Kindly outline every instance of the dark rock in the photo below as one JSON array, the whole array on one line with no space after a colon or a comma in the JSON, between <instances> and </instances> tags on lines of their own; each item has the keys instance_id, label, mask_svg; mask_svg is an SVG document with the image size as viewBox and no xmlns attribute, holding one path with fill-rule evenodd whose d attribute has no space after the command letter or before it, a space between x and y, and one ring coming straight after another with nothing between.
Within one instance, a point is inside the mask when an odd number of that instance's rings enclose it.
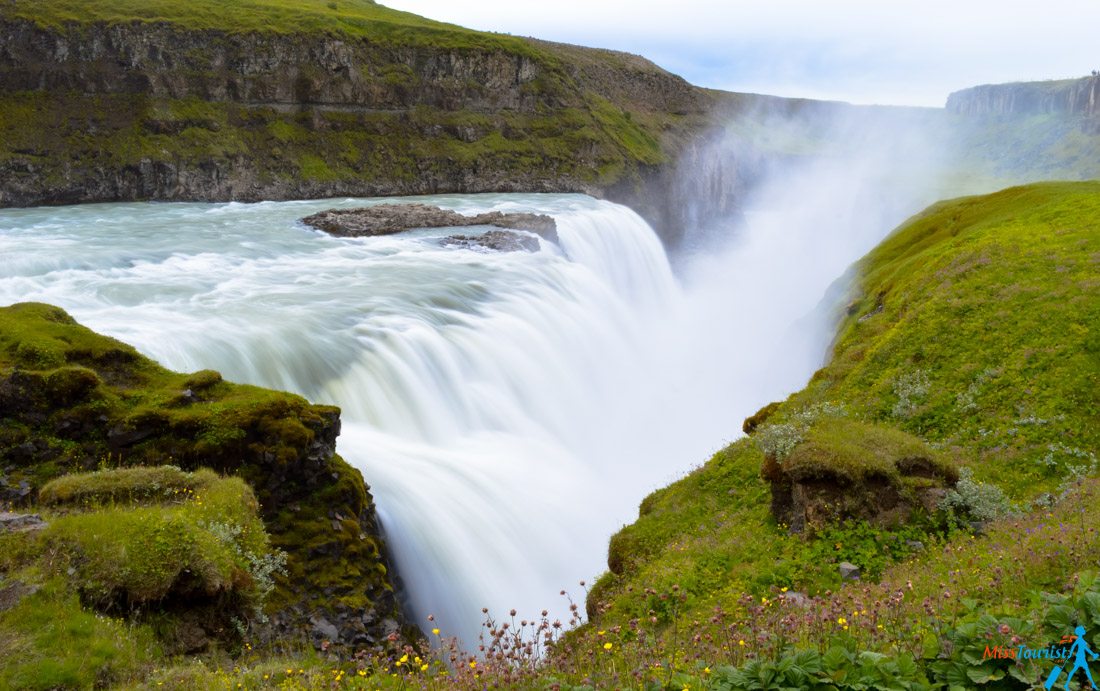
<instances>
[{"instance_id":1,"label":"dark rock","mask_svg":"<svg viewBox=\"0 0 1100 691\"><path fill-rule=\"evenodd\" d=\"M327 641L331 643L336 643L340 641L340 632L336 626L323 617L312 617L311 620L312 627L311 636L315 641Z\"/></svg>"},{"instance_id":2,"label":"dark rock","mask_svg":"<svg viewBox=\"0 0 1100 691\"><path fill-rule=\"evenodd\" d=\"M925 547L924 543L920 541L912 540L906 540L905 545L910 549L914 551L923 551Z\"/></svg>"},{"instance_id":3,"label":"dark rock","mask_svg":"<svg viewBox=\"0 0 1100 691\"><path fill-rule=\"evenodd\" d=\"M36 585L25 584L19 581L13 581L0 587L0 612L3 612L14 607L25 597L35 594L41 588Z\"/></svg>"},{"instance_id":4,"label":"dark rock","mask_svg":"<svg viewBox=\"0 0 1100 691\"><path fill-rule=\"evenodd\" d=\"M557 241L556 223L551 216L526 213L503 213L497 211L467 216L454 211L419 203L386 203L368 207L349 209L334 209L320 212L301 219L306 224L339 237L379 236L393 234L413 229L447 227L462 227L488 225L501 228L533 232L551 241Z\"/></svg>"},{"instance_id":5,"label":"dark rock","mask_svg":"<svg viewBox=\"0 0 1100 691\"><path fill-rule=\"evenodd\" d=\"M494 230L478 235L459 235L449 236L441 241L445 245L468 249L484 248L497 251L512 252L516 251L537 252L539 248L539 243L537 238L531 235L505 230Z\"/></svg>"},{"instance_id":6,"label":"dark rock","mask_svg":"<svg viewBox=\"0 0 1100 691\"><path fill-rule=\"evenodd\" d=\"M848 562L841 562L839 565L839 572L842 580L859 580L861 575L860 568Z\"/></svg>"},{"instance_id":7,"label":"dark rock","mask_svg":"<svg viewBox=\"0 0 1100 691\"><path fill-rule=\"evenodd\" d=\"M48 525L38 514L24 514L5 512L0 512L0 532L26 532L44 529Z\"/></svg>"}]
</instances>

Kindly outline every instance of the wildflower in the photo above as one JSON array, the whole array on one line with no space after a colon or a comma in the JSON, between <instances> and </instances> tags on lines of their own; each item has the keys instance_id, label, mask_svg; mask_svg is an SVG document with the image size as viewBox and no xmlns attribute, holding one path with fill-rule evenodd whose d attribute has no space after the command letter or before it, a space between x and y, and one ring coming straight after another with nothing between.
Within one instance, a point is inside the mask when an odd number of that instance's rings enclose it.
<instances>
[{"instance_id":1,"label":"wildflower","mask_svg":"<svg viewBox=\"0 0 1100 691\"><path fill-rule=\"evenodd\" d=\"M420 670L422 672L424 672L428 670L429 666L427 663L425 663L421 665Z\"/></svg>"},{"instance_id":2,"label":"wildflower","mask_svg":"<svg viewBox=\"0 0 1100 691\"><path fill-rule=\"evenodd\" d=\"M743 646L742 647L746 645L744 640L742 639L741 638L738 642L739 646Z\"/></svg>"},{"instance_id":3,"label":"wildflower","mask_svg":"<svg viewBox=\"0 0 1100 691\"><path fill-rule=\"evenodd\" d=\"M603 645L604 650L608 650L609 651L613 648L613 644L610 642L608 642Z\"/></svg>"},{"instance_id":4,"label":"wildflower","mask_svg":"<svg viewBox=\"0 0 1100 691\"><path fill-rule=\"evenodd\" d=\"M605 635L606 631L602 630L601 630L597 632L597 636L601 636L601 637Z\"/></svg>"},{"instance_id":5,"label":"wildflower","mask_svg":"<svg viewBox=\"0 0 1100 691\"><path fill-rule=\"evenodd\" d=\"M788 587L785 586L780 589L782 593L786 593L788 591Z\"/></svg>"},{"instance_id":6,"label":"wildflower","mask_svg":"<svg viewBox=\"0 0 1100 691\"><path fill-rule=\"evenodd\" d=\"M474 659L469 662L469 666L471 669L475 669L477 665L477 663Z\"/></svg>"},{"instance_id":7,"label":"wildflower","mask_svg":"<svg viewBox=\"0 0 1100 691\"><path fill-rule=\"evenodd\" d=\"M708 665L707 667L704 668L703 673L708 675L712 672L711 671Z\"/></svg>"},{"instance_id":8,"label":"wildflower","mask_svg":"<svg viewBox=\"0 0 1100 691\"><path fill-rule=\"evenodd\" d=\"M440 633L440 629L438 628L433 628L432 630L432 634L438 636Z\"/></svg>"},{"instance_id":9,"label":"wildflower","mask_svg":"<svg viewBox=\"0 0 1100 691\"><path fill-rule=\"evenodd\" d=\"M843 625L847 623L847 621L845 617L841 616L842 617L838 617L837 622L838 624Z\"/></svg>"},{"instance_id":10,"label":"wildflower","mask_svg":"<svg viewBox=\"0 0 1100 691\"><path fill-rule=\"evenodd\" d=\"M361 669L360 668L357 672L358 676L363 677L367 676L365 670Z\"/></svg>"}]
</instances>

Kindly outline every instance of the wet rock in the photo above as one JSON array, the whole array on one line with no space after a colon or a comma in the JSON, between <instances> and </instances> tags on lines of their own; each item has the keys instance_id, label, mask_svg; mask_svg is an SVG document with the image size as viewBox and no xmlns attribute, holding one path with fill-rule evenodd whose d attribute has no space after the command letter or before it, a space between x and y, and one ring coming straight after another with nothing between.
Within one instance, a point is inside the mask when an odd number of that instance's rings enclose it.
<instances>
[{"instance_id":1,"label":"wet rock","mask_svg":"<svg viewBox=\"0 0 1100 691\"><path fill-rule=\"evenodd\" d=\"M5 512L0 512L0 532L25 532L44 529L48 524L37 514L24 514Z\"/></svg>"},{"instance_id":2,"label":"wet rock","mask_svg":"<svg viewBox=\"0 0 1100 691\"><path fill-rule=\"evenodd\" d=\"M311 631L311 636L315 641L339 642L340 638L340 632L336 626L323 617L311 617L312 630Z\"/></svg>"},{"instance_id":3,"label":"wet rock","mask_svg":"<svg viewBox=\"0 0 1100 691\"><path fill-rule=\"evenodd\" d=\"M535 252L539 251L539 242L537 238L531 235L505 230L492 230L480 235L454 235L443 239L442 243L447 246L452 246L467 249L483 248L496 251L511 252L518 251Z\"/></svg>"},{"instance_id":4,"label":"wet rock","mask_svg":"<svg viewBox=\"0 0 1100 691\"><path fill-rule=\"evenodd\" d=\"M839 565L839 572L842 579L846 581L853 580L859 580L861 575L860 568L848 562L841 562Z\"/></svg>"},{"instance_id":5,"label":"wet rock","mask_svg":"<svg viewBox=\"0 0 1100 691\"><path fill-rule=\"evenodd\" d=\"M374 206L350 209L334 209L320 212L301 219L305 224L339 237L354 237L390 235L413 229L488 225L506 229L529 231L551 241L557 242L556 223L551 216L526 213L504 213L496 211L468 216L447 209L418 203L407 204L387 203Z\"/></svg>"}]
</instances>

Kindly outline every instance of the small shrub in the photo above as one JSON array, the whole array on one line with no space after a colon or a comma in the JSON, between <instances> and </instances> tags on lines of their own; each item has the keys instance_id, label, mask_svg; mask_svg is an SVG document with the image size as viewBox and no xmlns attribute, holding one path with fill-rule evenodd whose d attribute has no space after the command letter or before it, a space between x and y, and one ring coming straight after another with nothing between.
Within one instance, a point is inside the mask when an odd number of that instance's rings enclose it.
<instances>
[{"instance_id":1,"label":"small shrub","mask_svg":"<svg viewBox=\"0 0 1100 691\"><path fill-rule=\"evenodd\" d=\"M962 467L956 487L949 491L941 503L940 507L951 514L977 521L986 522L1016 513L1016 509L999 487L975 480L971 469Z\"/></svg>"},{"instance_id":2,"label":"small shrub","mask_svg":"<svg viewBox=\"0 0 1100 691\"><path fill-rule=\"evenodd\" d=\"M892 410L893 416L899 418L907 418L912 416L919 404L927 395L930 389L930 383L927 374L924 370L919 369L901 376L894 382L893 391L898 398Z\"/></svg>"}]
</instances>

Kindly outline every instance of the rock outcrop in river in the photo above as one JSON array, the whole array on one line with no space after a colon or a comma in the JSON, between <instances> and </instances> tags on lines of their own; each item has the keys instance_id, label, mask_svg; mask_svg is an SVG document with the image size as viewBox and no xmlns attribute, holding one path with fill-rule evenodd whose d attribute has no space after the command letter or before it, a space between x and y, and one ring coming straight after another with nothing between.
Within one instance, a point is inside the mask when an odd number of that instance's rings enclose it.
<instances>
[{"instance_id":1,"label":"rock outcrop in river","mask_svg":"<svg viewBox=\"0 0 1100 691\"><path fill-rule=\"evenodd\" d=\"M454 211L421 203L387 203L373 206L349 209L330 209L306 217L301 220L308 225L336 236L353 237L388 235L413 229L451 227L494 226L498 228L529 231L552 241L557 241L555 220L547 215L527 213L508 213L496 211L467 216Z\"/></svg>"}]
</instances>

